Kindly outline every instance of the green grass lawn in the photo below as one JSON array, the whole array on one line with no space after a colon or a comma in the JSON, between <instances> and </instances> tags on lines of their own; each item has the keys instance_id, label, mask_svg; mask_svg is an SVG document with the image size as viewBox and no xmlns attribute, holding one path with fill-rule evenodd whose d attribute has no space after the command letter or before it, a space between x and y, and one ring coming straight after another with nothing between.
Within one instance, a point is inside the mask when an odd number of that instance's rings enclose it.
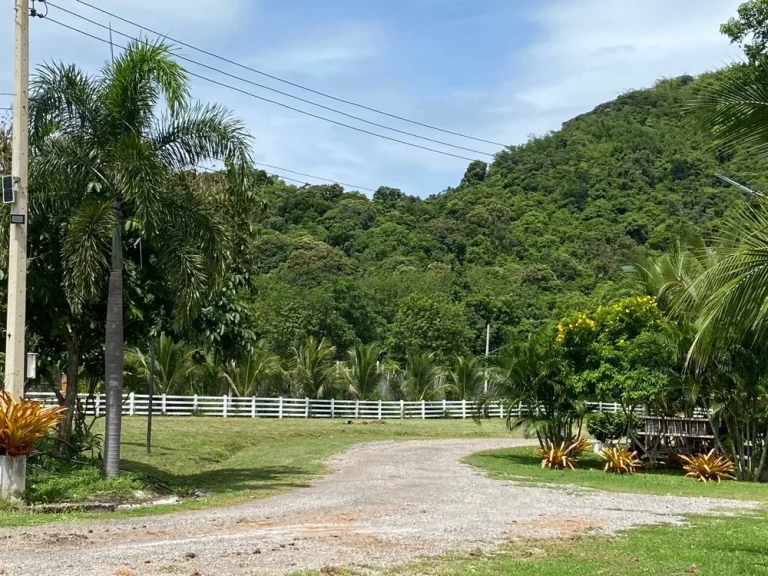
<instances>
[{"instance_id":1,"label":"green grass lawn","mask_svg":"<svg viewBox=\"0 0 768 576\"><path fill-rule=\"evenodd\" d=\"M119 515L144 515L211 506L225 506L306 485L314 477L325 472L324 459L352 445L362 442L399 439L509 437L502 420L488 420L479 425L470 420L393 420L346 423L342 420L182 418L155 418L153 424L153 446L151 454L147 454L145 446L146 418L124 418L121 467L132 472L157 478L183 496L197 489L207 494L204 498L190 499L179 504L115 513ZM130 478L104 482L94 470L82 470L65 478L39 474L40 485L35 486L35 494L49 496L74 494L81 498L89 496L88 487L105 493L106 500L130 492L136 485ZM96 516L82 513L58 514L32 514L13 508L0 509L0 526L22 525Z\"/></svg>"},{"instance_id":2,"label":"green grass lawn","mask_svg":"<svg viewBox=\"0 0 768 576\"><path fill-rule=\"evenodd\" d=\"M467 458L468 462L485 470L492 477L502 479L555 484L573 484L613 492L634 492L666 495L691 496L736 499L744 499L768 502L768 484L726 482L720 483L701 483L685 477L681 469L659 470L648 473L640 472L630 475L604 474L603 469L605 463L597 454L589 453L582 457L577 470L552 470L540 468L541 459L536 455L534 448L518 448L478 453Z\"/></svg>"}]
</instances>

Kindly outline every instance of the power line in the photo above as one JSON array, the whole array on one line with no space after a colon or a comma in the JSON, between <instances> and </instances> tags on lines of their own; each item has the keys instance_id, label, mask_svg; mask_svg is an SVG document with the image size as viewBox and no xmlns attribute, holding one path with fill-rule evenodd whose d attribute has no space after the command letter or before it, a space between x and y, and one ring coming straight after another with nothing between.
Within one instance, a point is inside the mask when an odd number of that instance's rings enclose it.
<instances>
[{"instance_id":1,"label":"power line","mask_svg":"<svg viewBox=\"0 0 768 576\"><path fill-rule=\"evenodd\" d=\"M325 181L341 185L349 189L370 191L375 193L375 190L369 188L357 186L350 184L330 179L303 173L283 168L273 167L267 164L255 163L256 165L279 169L285 171L319 180ZM273 173L271 174L284 180L302 184L310 184L309 182L285 176L285 175L277 173ZM194 167L209 173L216 173L220 170L200 165L194 165Z\"/></svg>"},{"instance_id":2,"label":"power line","mask_svg":"<svg viewBox=\"0 0 768 576\"><path fill-rule=\"evenodd\" d=\"M245 90L187 70L188 75L205 81L243 94L262 101L268 102L293 111L340 126L362 133L401 144L439 154L472 162L475 159L402 140L367 130L347 124L302 110L277 101L266 98ZM114 43L73 26L58 21L48 16L46 20L58 25L106 44L113 45L125 50L127 47Z\"/></svg>"},{"instance_id":3,"label":"power line","mask_svg":"<svg viewBox=\"0 0 768 576\"><path fill-rule=\"evenodd\" d=\"M142 25L84 1L85 0L75 0L76 2L107 15L160 37L166 38L172 42L186 47L243 69L329 99L373 112L405 122L448 134L476 141L499 146L506 147L503 143L488 140L448 130L383 111L379 109L347 100L283 79L252 67L247 66L233 60L160 33Z\"/></svg>"},{"instance_id":4,"label":"power line","mask_svg":"<svg viewBox=\"0 0 768 576\"><path fill-rule=\"evenodd\" d=\"M247 79L237 75L229 73L220 69L178 54L174 55L178 59L228 77L287 97L370 125L426 141L457 149L491 157L495 156L490 153L423 136L410 132L374 122L315 102ZM80 19L110 31L131 40L137 40L136 38L97 21L49 2L48 5Z\"/></svg>"},{"instance_id":5,"label":"power line","mask_svg":"<svg viewBox=\"0 0 768 576\"><path fill-rule=\"evenodd\" d=\"M12 97L16 95L13 93L0 92L0 96L10 96Z\"/></svg>"}]
</instances>

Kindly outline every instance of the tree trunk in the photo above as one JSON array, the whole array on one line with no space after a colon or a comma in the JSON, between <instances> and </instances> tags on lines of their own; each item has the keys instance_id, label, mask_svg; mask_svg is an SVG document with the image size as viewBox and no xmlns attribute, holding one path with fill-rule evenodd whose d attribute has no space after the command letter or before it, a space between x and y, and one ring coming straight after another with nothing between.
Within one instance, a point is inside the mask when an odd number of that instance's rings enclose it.
<instances>
[{"instance_id":1,"label":"tree trunk","mask_svg":"<svg viewBox=\"0 0 768 576\"><path fill-rule=\"evenodd\" d=\"M105 344L106 418L104 453L104 471L107 476L115 476L119 475L122 405L124 354L123 331L123 296L121 223L118 216L118 223L113 230L112 259L108 290Z\"/></svg>"},{"instance_id":2,"label":"tree trunk","mask_svg":"<svg viewBox=\"0 0 768 576\"><path fill-rule=\"evenodd\" d=\"M73 456L71 449L71 440L75 415L77 408L77 399L80 361L80 345L78 336L70 330L68 340L67 388L64 397L64 405L67 409L64 419L59 423L57 438L57 452L61 457Z\"/></svg>"}]
</instances>

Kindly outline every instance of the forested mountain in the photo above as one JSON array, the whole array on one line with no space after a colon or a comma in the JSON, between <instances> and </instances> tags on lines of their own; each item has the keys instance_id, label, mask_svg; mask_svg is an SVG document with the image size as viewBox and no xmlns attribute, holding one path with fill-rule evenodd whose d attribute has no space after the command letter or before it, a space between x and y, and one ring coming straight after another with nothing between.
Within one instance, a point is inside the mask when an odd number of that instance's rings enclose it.
<instances>
[{"instance_id":1,"label":"forested mountain","mask_svg":"<svg viewBox=\"0 0 768 576\"><path fill-rule=\"evenodd\" d=\"M383 342L394 356L402 358L406 348L430 346L442 355L483 352L486 322L492 323L492 349L503 345L511 333L524 333L571 310L583 308L599 286L615 277L624 261L637 252L664 250L689 230L711 238L727 213L745 200L744 193L715 179L719 172L758 188L767 183L754 158L733 150L713 150L686 108L704 83L713 81L714 74L696 79L690 76L661 80L651 89L630 92L564 124L562 129L501 152L490 166L472 162L459 185L423 200L382 186L371 199L335 185L294 187L261 174L257 197L262 203L252 242L244 242L241 274L230 288L239 294L237 312L225 327L220 324L220 311L210 307L200 320L234 346L264 337L283 355L305 335L328 336L341 354L356 340Z\"/></svg>"}]
</instances>

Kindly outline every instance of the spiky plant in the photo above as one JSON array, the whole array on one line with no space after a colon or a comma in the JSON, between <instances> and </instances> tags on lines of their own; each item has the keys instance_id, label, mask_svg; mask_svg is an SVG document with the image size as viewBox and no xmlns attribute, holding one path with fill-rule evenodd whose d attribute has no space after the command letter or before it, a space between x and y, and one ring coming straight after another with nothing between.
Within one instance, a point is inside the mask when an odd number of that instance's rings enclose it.
<instances>
[{"instance_id":1,"label":"spiky plant","mask_svg":"<svg viewBox=\"0 0 768 576\"><path fill-rule=\"evenodd\" d=\"M57 425L59 421L64 415L66 408L60 407L43 407L40 402L22 399L17 401L7 391L0 391L0 453L11 457L31 455L34 450L34 444L45 436L48 431Z\"/></svg>"},{"instance_id":2,"label":"spiky plant","mask_svg":"<svg viewBox=\"0 0 768 576\"><path fill-rule=\"evenodd\" d=\"M542 460L542 468L557 469L557 470L566 469L574 470L578 462L580 456L585 452L588 447L588 442L584 437L574 438L567 442L562 442L559 446L549 441L544 447L539 449L538 453Z\"/></svg>"},{"instance_id":3,"label":"spiky plant","mask_svg":"<svg viewBox=\"0 0 768 576\"><path fill-rule=\"evenodd\" d=\"M686 456L684 455L680 457L684 464L684 469L686 472L686 477L690 477L702 482L715 481L719 483L724 479L728 479L733 480L734 463L729 459L716 453L715 449L711 449L707 454L698 454L694 456Z\"/></svg>"},{"instance_id":4,"label":"spiky plant","mask_svg":"<svg viewBox=\"0 0 768 576\"><path fill-rule=\"evenodd\" d=\"M603 450L600 455L607 462L603 471L618 474L631 474L642 464L636 452L628 450L627 448L609 447Z\"/></svg>"}]
</instances>

